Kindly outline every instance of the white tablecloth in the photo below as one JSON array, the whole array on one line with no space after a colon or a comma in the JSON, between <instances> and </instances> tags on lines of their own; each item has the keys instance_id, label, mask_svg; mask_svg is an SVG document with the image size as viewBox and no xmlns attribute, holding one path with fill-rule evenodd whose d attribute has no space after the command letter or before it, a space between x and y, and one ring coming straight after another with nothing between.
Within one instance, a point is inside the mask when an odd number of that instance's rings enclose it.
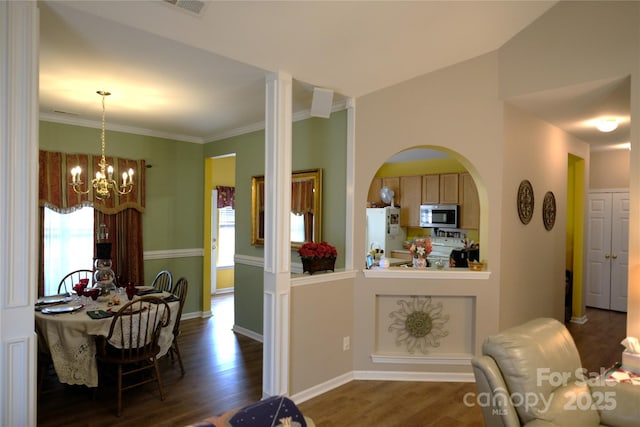
<instances>
[{"instance_id":1,"label":"white tablecloth","mask_svg":"<svg viewBox=\"0 0 640 427\"><path fill-rule=\"evenodd\" d=\"M98 308L93 308L91 302L88 307L71 313L51 314L46 314L36 311L35 317L41 349L50 352L55 370L60 382L73 385L85 385L89 387L98 387L98 371L95 356L96 351L94 337L96 335L107 335L113 318L93 319L87 314L87 310L107 310L111 308L115 310L121 307L128 301L126 295L121 295L121 305L110 307L106 301L98 301ZM158 357L164 355L169 349L173 340L173 328L180 301L169 302L171 313L169 325L162 329L159 343L161 350ZM160 294L153 294L162 297L171 295L167 292ZM67 305L78 303L74 302Z\"/></svg>"}]
</instances>

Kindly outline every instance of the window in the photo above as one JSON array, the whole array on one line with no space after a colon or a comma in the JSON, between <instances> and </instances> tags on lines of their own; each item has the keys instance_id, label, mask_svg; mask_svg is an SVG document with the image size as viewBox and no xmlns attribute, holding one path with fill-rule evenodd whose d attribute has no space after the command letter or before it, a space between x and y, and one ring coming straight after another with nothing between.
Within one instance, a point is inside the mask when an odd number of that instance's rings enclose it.
<instances>
[{"instance_id":1,"label":"window","mask_svg":"<svg viewBox=\"0 0 640 427\"><path fill-rule=\"evenodd\" d=\"M218 209L218 217L219 221L218 226L218 246L216 267L230 267L234 266L235 244L235 210L230 207L226 207Z\"/></svg>"},{"instance_id":2,"label":"window","mask_svg":"<svg viewBox=\"0 0 640 427\"><path fill-rule=\"evenodd\" d=\"M60 213L45 207L44 218L44 289L45 295L55 295L60 281L69 272L80 269L93 269L94 237L94 211L92 207L84 207L69 213Z\"/></svg>"},{"instance_id":3,"label":"window","mask_svg":"<svg viewBox=\"0 0 640 427\"><path fill-rule=\"evenodd\" d=\"M305 216L303 215L297 215L292 212L290 216L291 227L290 234L291 232L290 241L295 242L304 242L308 239L305 239L305 220L304 222Z\"/></svg>"}]
</instances>

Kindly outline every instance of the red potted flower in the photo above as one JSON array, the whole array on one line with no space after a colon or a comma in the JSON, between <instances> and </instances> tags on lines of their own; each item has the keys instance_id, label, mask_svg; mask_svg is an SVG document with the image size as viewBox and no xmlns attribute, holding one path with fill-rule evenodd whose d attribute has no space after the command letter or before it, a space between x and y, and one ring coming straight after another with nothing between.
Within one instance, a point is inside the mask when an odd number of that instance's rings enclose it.
<instances>
[{"instance_id":1,"label":"red potted flower","mask_svg":"<svg viewBox=\"0 0 640 427\"><path fill-rule=\"evenodd\" d=\"M303 273L307 271L311 274L317 271L324 271L329 270L334 271L335 262L337 255L337 251L335 247L325 242L318 243L314 242L308 242L298 249L298 254L300 255L303 265Z\"/></svg>"}]
</instances>

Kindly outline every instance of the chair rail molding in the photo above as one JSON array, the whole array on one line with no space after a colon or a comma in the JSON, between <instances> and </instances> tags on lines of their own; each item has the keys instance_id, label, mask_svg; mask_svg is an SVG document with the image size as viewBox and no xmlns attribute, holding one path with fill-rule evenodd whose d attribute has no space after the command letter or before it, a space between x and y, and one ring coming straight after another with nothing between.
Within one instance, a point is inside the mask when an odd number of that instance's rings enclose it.
<instances>
[{"instance_id":1,"label":"chair rail molding","mask_svg":"<svg viewBox=\"0 0 640 427\"><path fill-rule=\"evenodd\" d=\"M191 248L189 249L172 249L166 250L148 251L144 251L143 258L145 261L148 260L167 259L176 258L199 257L204 257L204 249L200 248Z\"/></svg>"}]
</instances>

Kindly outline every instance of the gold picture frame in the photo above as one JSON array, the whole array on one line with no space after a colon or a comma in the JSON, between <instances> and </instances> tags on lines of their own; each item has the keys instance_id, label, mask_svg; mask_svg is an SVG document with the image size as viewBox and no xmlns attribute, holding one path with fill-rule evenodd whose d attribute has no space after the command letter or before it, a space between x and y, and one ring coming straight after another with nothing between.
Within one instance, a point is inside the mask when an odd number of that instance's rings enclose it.
<instances>
[{"instance_id":1,"label":"gold picture frame","mask_svg":"<svg viewBox=\"0 0 640 427\"><path fill-rule=\"evenodd\" d=\"M291 200L293 214L301 217L301 222L292 223L291 242L291 248L296 249L309 241L322 242L322 169L310 169L292 172L292 185ZM264 245L264 175L252 176L251 244L258 246ZM294 237L304 235L304 239L296 239Z\"/></svg>"}]
</instances>

